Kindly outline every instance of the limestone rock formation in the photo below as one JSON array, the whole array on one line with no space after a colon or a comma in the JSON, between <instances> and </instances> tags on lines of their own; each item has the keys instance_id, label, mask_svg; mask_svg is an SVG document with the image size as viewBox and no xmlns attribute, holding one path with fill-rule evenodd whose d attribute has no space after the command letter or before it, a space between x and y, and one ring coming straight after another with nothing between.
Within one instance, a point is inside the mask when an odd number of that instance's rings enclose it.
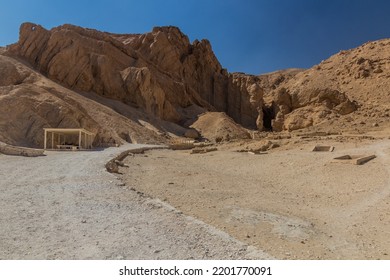
<instances>
[{"instance_id":1,"label":"limestone rock formation","mask_svg":"<svg viewBox=\"0 0 390 280\"><path fill-rule=\"evenodd\" d=\"M330 127L348 127L359 126L366 130L369 130L368 124L382 123L387 122L390 109L390 98L388 89L390 85L388 77L389 70L390 40L384 39L379 41L369 42L354 49L341 51L311 68L306 70L293 69L289 71L283 71L260 76L260 83L264 90L264 105L271 107L275 115L274 124L277 131L282 129L293 130L321 124ZM367 123L363 128L361 123Z\"/></svg>"},{"instance_id":2,"label":"limestone rock formation","mask_svg":"<svg viewBox=\"0 0 390 280\"><path fill-rule=\"evenodd\" d=\"M118 104L102 98L94 100L76 93L53 82L14 59L0 54L0 70L1 74L0 89L0 141L13 145L31 147L43 147L43 127L83 127L97 134L94 145L100 146L120 144L126 140L130 142L140 142L159 143L164 142L164 137L133 120L145 120L153 123L157 121L136 112L132 112L132 108L123 104ZM117 112L126 111L128 118ZM157 126L162 133L164 128Z\"/></svg>"},{"instance_id":3,"label":"limestone rock formation","mask_svg":"<svg viewBox=\"0 0 390 280\"><path fill-rule=\"evenodd\" d=\"M196 139L200 137L200 136L199 132L195 129L193 128L189 128L191 129L186 130L184 134L184 137L189 138Z\"/></svg>"},{"instance_id":4,"label":"limestone rock formation","mask_svg":"<svg viewBox=\"0 0 390 280\"><path fill-rule=\"evenodd\" d=\"M192 114L194 105L207 110L225 112L237 122L249 128L263 130L262 111L262 90L257 83L255 76L243 75L232 75L222 68L213 52L209 40L196 40L191 44L186 36L176 27L155 27L152 32L144 34L126 34L122 35L106 33L70 25L64 25L48 30L36 24L26 23L21 26L19 41L8 48L7 54L27 60L34 68L51 79L70 89L80 92L92 92L104 97L120 101L132 107L139 108L147 114L159 119L182 125L189 125L199 114Z\"/></svg>"},{"instance_id":5,"label":"limestone rock formation","mask_svg":"<svg viewBox=\"0 0 390 280\"><path fill-rule=\"evenodd\" d=\"M236 104L236 106L226 111L235 121L241 124L245 127L256 129L261 131L264 129L263 122L263 90L259 84L259 80L256 76L238 73L234 73L230 75L232 79L230 86L232 92L237 92L241 93L231 96L235 98L228 103Z\"/></svg>"},{"instance_id":6,"label":"limestone rock formation","mask_svg":"<svg viewBox=\"0 0 390 280\"><path fill-rule=\"evenodd\" d=\"M194 104L210 110L231 111L235 119L240 119L240 111L247 111L236 104L235 100L240 98L240 92L237 88L228 86L232 83L226 70L221 67L211 48L210 43L206 40L196 41L191 44L186 36L176 27L155 27L152 32L141 35L123 35L111 34L69 25L60 26L51 30L47 30L37 24L26 23L21 26L19 42L9 47L8 53L27 60L38 70L53 80L69 88L83 92L93 92L105 97L121 101L129 105L143 109L145 112L161 119L177 123L184 123L187 119L184 109Z\"/></svg>"},{"instance_id":7,"label":"limestone rock formation","mask_svg":"<svg viewBox=\"0 0 390 280\"><path fill-rule=\"evenodd\" d=\"M336 114L345 115L357 110L356 104L349 99L347 95L331 83L322 86L318 85L308 85L307 82L303 82L299 79L303 75L306 77L311 70L291 69L292 70L273 73L269 75L263 75L259 77L261 81L260 84L265 85L264 90L266 92L264 100L265 106L263 107L266 113L265 120L272 119L268 127L275 131L290 130L288 131L309 127L317 124Z\"/></svg>"},{"instance_id":8,"label":"limestone rock formation","mask_svg":"<svg viewBox=\"0 0 390 280\"><path fill-rule=\"evenodd\" d=\"M352 50L340 52L310 69L288 69L258 76L239 73L229 73L219 63L208 40L196 40L192 42L176 27L155 27L151 32L144 34L114 34L75 26L67 24L48 30L37 24L27 23L21 25L18 42L0 50L0 140L10 144L37 147L42 145L42 127L84 127L98 134L95 145L119 144L123 142L162 142L173 136L184 136L192 126L206 138L207 125L217 130L222 126L226 131L218 131L223 136L211 137L225 139L248 136L246 129L277 131L302 129L314 126L353 123L354 118L369 117L380 126L382 120L390 110L389 98L388 59L390 52L390 40L371 42Z\"/></svg>"}]
</instances>

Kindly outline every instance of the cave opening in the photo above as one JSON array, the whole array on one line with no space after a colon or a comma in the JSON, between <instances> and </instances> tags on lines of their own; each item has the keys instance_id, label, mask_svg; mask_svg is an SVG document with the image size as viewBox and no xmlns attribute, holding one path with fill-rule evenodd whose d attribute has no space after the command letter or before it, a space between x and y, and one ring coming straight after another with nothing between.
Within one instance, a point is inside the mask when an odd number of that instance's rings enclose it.
<instances>
[{"instance_id":1,"label":"cave opening","mask_svg":"<svg viewBox=\"0 0 390 280\"><path fill-rule=\"evenodd\" d=\"M274 106L272 105L270 106L264 106L262 110L263 110L263 127L265 131L272 131L272 120L275 119L275 115Z\"/></svg>"}]
</instances>

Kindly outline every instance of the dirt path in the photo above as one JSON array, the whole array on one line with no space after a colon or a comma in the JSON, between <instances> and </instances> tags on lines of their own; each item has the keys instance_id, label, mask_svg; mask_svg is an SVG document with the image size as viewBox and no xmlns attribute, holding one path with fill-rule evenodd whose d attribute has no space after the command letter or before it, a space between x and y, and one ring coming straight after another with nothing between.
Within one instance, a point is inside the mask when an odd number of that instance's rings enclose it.
<instances>
[{"instance_id":1,"label":"dirt path","mask_svg":"<svg viewBox=\"0 0 390 280\"><path fill-rule=\"evenodd\" d=\"M149 199L123 185L115 176L106 172L103 164L122 151L140 145L129 145L117 149L112 148L96 152L49 152L47 157L29 158L0 155L0 259L222 259L269 258L270 256L231 237L226 233L185 215L161 201Z\"/></svg>"},{"instance_id":2,"label":"dirt path","mask_svg":"<svg viewBox=\"0 0 390 280\"><path fill-rule=\"evenodd\" d=\"M190 155L188 151L156 151L126 159L131 171L124 176L127 184L137 186L136 189L166 201L184 212L227 232L236 238L265 250L278 258L295 259L388 259L390 252L390 140L376 142L358 143L326 143L337 146L333 153L314 153L310 151L314 143L297 146L289 150L278 149L262 155L253 155L228 151L219 151L206 154ZM333 157L346 154L376 154L377 158L361 166L347 164L331 163Z\"/></svg>"}]
</instances>

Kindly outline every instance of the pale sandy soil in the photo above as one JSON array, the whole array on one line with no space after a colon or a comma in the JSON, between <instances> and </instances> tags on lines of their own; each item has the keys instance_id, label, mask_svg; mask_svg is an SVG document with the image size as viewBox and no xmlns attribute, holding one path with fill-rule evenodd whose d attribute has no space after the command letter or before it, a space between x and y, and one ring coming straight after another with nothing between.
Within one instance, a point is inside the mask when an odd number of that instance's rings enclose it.
<instances>
[{"instance_id":1,"label":"pale sandy soil","mask_svg":"<svg viewBox=\"0 0 390 280\"><path fill-rule=\"evenodd\" d=\"M224 232L186 215L157 199L150 199L124 185L113 175L108 173L104 167L105 163L122 151L141 145L127 145L122 147L90 152L48 152L46 157L29 158L0 155L0 259L254 259L272 257L255 248L235 239Z\"/></svg>"},{"instance_id":2,"label":"pale sandy soil","mask_svg":"<svg viewBox=\"0 0 390 280\"><path fill-rule=\"evenodd\" d=\"M123 178L127 185L154 198L162 199L185 213L225 231L241 241L263 249L269 254L281 259L390 259L390 184L389 180L390 164L390 140L382 140L351 143L345 142L321 141L322 144L333 144L336 148L334 152L314 153L310 151L315 141L296 145L291 149L280 148L272 150L266 154L256 155L231 151L218 151L205 154L192 155L187 151L156 150L126 158L129 169L121 169L126 173ZM333 158L345 154L375 154L377 158L361 166L331 162Z\"/></svg>"}]
</instances>

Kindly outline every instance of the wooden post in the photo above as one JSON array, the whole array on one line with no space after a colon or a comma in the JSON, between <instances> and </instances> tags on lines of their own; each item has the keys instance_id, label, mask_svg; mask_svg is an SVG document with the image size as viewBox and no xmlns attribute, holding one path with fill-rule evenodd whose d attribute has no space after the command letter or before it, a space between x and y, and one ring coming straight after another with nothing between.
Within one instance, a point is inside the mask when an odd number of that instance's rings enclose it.
<instances>
[{"instance_id":1,"label":"wooden post","mask_svg":"<svg viewBox=\"0 0 390 280\"><path fill-rule=\"evenodd\" d=\"M79 149L81 149L81 130L79 130Z\"/></svg>"},{"instance_id":2,"label":"wooden post","mask_svg":"<svg viewBox=\"0 0 390 280\"><path fill-rule=\"evenodd\" d=\"M52 149L54 149L54 132L52 132L51 139L51 145L52 143L51 148Z\"/></svg>"},{"instance_id":3,"label":"wooden post","mask_svg":"<svg viewBox=\"0 0 390 280\"><path fill-rule=\"evenodd\" d=\"M44 148L46 151L47 146L46 148L47 142L47 132L45 128L44 133Z\"/></svg>"}]
</instances>

